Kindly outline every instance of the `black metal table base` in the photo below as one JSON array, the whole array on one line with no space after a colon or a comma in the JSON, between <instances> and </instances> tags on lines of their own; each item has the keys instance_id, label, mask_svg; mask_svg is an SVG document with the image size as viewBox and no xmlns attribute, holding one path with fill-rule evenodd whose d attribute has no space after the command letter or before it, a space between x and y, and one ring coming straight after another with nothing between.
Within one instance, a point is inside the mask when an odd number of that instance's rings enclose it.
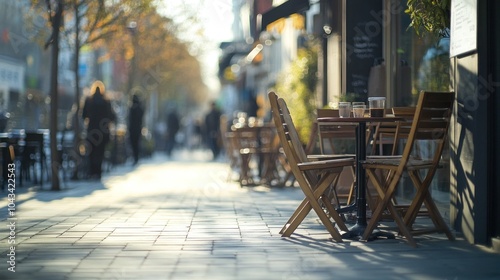
<instances>
[{"instance_id":1,"label":"black metal table base","mask_svg":"<svg viewBox=\"0 0 500 280\"><path fill-rule=\"evenodd\" d=\"M362 224L357 223L349 229L349 231L342 234L342 238L346 239L361 240L365 231L366 227L366 225L362 225ZM377 229L375 229L370 235L367 239L366 241L372 241L378 239L395 239L395 235L389 232L381 231Z\"/></svg>"}]
</instances>

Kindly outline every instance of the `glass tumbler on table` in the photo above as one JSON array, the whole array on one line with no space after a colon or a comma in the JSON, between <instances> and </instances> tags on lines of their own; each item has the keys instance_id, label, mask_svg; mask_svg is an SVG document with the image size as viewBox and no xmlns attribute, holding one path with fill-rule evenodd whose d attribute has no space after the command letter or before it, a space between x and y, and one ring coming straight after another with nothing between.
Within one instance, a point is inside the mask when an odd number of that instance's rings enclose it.
<instances>
[{"instance_id":1,"label":"glass tumbler on table","mask_svg":"<svg viewBox=\"0 0 500 280\"><path fill-rule=\"evenodd\" d=\"M343 118L347 118L350 117L351 107L351 103L349 102L340 102L338 103L339 113L339 117Z\"/></svg>"},{"instance_id":2,"label":"glass tumbler on table","mask_svg":"<svg viewBox=\"0 0 500 280\"><path fill-rule=\"evenodd\" d=\"M370 97L368 98L369 108L369 113L370 117L384 117L385 115L385 102L386 98L384 97Z\"/></svg>"},{"instance_id":3,"label":"glass tumbler on table","mask_svg":"<svg viewBox=\"0 0 500 280\"><path fill-rule=\"evenodd\" d=\"M353 117L357 118L361 118L364 117L365 112L366 108L366 104L365 106L364 102L353 102L352 107L353 113Z\"/></svg>"}]
</instances>

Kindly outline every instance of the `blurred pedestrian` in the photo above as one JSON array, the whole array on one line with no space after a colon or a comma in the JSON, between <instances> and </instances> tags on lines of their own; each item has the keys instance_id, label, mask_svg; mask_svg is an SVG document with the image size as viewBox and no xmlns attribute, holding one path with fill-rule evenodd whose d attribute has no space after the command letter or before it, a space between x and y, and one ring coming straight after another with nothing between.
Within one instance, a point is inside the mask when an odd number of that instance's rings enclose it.
<instances>
[{"instance_id":1,"label":"blurred pedestrian","mask_svg":"<svg viewBox=\"0 0 500 280\"><path fill-rule=\"evenodd\" d=\"M137 95L133 95L131 104L129 109L128 122L128 128L130 144L132 149L133 157L133 165L137 165L139 158L140 146L140 142L142 134L142 127L143 121L144 109L138 96Z\"/></svg>"},{"instance_id":2,"label":"blurred pedestrian","mask_svg":"<svg viewBox=\"0 0 500 280\"><path fill-rule=\"evenodd\" d=\"M220 152L220 140L219 142L220 136L220 121L221 113L217 106L215 102L211 102L211 108L209 112L205 118L205 126L206 140L209 147L212 152L213 160L217 158Z\"/></svg>"},{"instance_id":3,"label":"blurred pedestrian","mask_svg":"<svg viewBox=\"0 0 500 280\"><path fill-rule=\"evenodd\" d=\"M89 150L89 177L93 179L100 179L102 171L102 163L104 158L105 148L110 138L110 123L115 122L116 120L116 116L109 100L104 96L105 92L105 86L101 81L97 81L92 84L91 91L91 95L85 101L82 112L82 117L86 123L87 127L87 134L86 139Z\"/></svg>"},{"instance_id":4,"label":"blurred pedestrian","mask_svg":"<svg viewBox=\"0 0 500 280\"><path fill-rule=\"evenodd\" d=\"M167 115L167 133L166 152L168 156L170 156L175 146L176 142L176 136L180 128L180 121L176 110L173 106L169 111Z\"/></svg>"}]
</instances>

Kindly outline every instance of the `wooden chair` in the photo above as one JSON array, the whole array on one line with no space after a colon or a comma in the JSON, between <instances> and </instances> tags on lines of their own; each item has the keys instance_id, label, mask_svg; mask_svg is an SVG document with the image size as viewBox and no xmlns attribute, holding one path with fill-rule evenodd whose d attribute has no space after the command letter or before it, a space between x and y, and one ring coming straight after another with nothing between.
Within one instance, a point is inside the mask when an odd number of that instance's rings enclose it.
<instances>
[{"instance_id":1,"label":"wooden chair","mask_svg":"<svg viewBox=\"0 0 500 280\"><path fill-rule=\"evenodd\" d=\"M439 212L429 192L429 186L440 163L441 155L446 141L454 97L454 92L421 92L403 153L400 158L380 159L371 158L366 160L363 164L369 179L374 185L379 197L379 201L364 233L362 239L367 240L381 219L384 211L388 210L396 223L400 232L407 240L410 245L417 247L416 240L412 237L417 234L436 231L445 233L449 240L453 240L454 238ZM395 194L397 186L402 176L403 172L407 172L416 189L416 194L406 211L398 211L392 199ZM412 153L414 149L414 144L420 140L432 140L438 144L433 158L429 159L413 158ZM414 230L413 228L416 217L424 203L435 228L422 231ZM391 175L380 177L376 175L380 169ZM424 179L421 175L425 174Z\"/></svg>"},{"instance_id":2,"label":"wooden chair","mask_svg":"<svg viewBox=\"0 0 500 280\"><path fill-rule=\"evenodd\" d=\"M285 101L277 96L274 92L269 92L269 97L273 118L281 144L292 170L293 174L305 196L301 203L283 227L280 232L285 237L290 236L302 222L309 212L313 209L334 240L338 242L342 242L342 238L339 232L332 223L330 217L335 221L340 230L347 231L347 228L339 215L330 202L325 192L331 184L340 174L344 167L353 165L354 160L351 158L334 160L314 161L309 161L305 152L294 125Z\"/></svg>"},{"instance_id":3,"label":"wooden chair","mask_svg":"<svg viewBox=\"0 0 500 280\"><path fill-rule=\"evenodd\" d=\"M241 186L250 185L255 184L254 175L251 171L250 164L252 153L253 155L258 147L257 138L258 138L257 131L253 129L249 129L248 127L241 127L235 128L233 125L232 130L234 134L232 139L233 141L233 145L238 157L239 173L239 178L238 180Z\"/></svg>"},{"instance_id":4,"label":"wooden chair","mask_svg":"<svg viewBox=\"0 0 500 280\"><path fill-rule=\"evenodd\" d=\"M276 133L274 125L268 124L261 126L255 126L231 127L234 134L232 138L234 149L239 157L237 163L239 166L240 175L239 179L240 185L252 185L264 183L271 185L278 181L277 167L279 151L279 147L274 140ZM259 181L255 181L255 175L258 175Z\"/></svg>"},{"instance_id":5,"label":"wooden chair","mask_svg":"<svg viewBox=\"0 0 500 280\"><path fill-rule=\"evenodd\" d=\"M16 176L15 172L15 168L13 169L11 165L15 162L15 154L14 143L11 142L8 137L6 133L0 133L0 143L1 159L2 167L1 171L2 187L3 192L6 186L8 186L8 180L11 179L8 174L12 173Z\"/></svg>"},{"instance_id":6,"label":"wooden chair","mask_svg":"<svg viewBox=\"0 0 500 280\"><path fill-rule=\"evenodd\" d=\"M345 152L345 144L343 149L340 144L351 143L355 143L355 132L356 126L352 125L323 125L317 122L317 136L319 139L319 143L321 155L312 154L308 156L311 159L319 160L330 159L350 158L355 159L355 154ZM334 182L332 189L332 195L338 205L340 206L340 198L346 200L345 204L350 205L355 197L355 163L348 170L344 170L344 172L349 172L352 180L348 193L337 192L338 182ZM317 118L332 117L339 117L339 113L338 110L332 109L321 109L317 109Z\"/></svg>"}]
</instances>

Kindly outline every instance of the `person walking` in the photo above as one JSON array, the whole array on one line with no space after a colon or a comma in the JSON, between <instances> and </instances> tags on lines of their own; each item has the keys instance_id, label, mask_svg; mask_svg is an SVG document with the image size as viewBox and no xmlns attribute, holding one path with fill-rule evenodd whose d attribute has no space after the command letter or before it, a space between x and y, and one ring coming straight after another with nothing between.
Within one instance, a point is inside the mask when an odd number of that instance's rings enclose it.
<instances>
[{"instance_id":1,"label":"person walking","mask_svg":"<svg viewBox=\"0 0 500 280\"><path fill-rule=\"evenodd\" d=\"M172 150L174 149L176 142L176 135L180 128L180 121L175 108L171 108L168 113L167 116L167 137L166 148L166 152L168 156L171 156Z\"/></svg>"},{"instance_id":2,"label":"person walking","mask_svg":"<svg viewBox=\"0 0 500 280\"><path fill-rule=\"evenodd\" d=\"M91 91L92 95L86 98L82 112L82 117L87 127L87 133L86 140L89 151L89 177L92 179L100 179L102 171L102 164L104 157L105 148L110 138L110 124L116 121L116 116L109 100L104 96L105 90L104 84L100 81L97 81L92 84Z\"/></svg>"},{"instance_id":3,"label":"person walking","mask_svg":"<svg viewBox=\"0 0 500 280\"><path fill-rule=\"evenodd\" d=\"M217 158L220 152L219 133L220 135L220 121L221 113L217 106L215 102L211 102L211 108L209 112L205 118L205 127L206 137L207 143L212 153L214 161Z\"/></svg>"},{"instance_id":4,"label":"person walking","mask_svg":"<svg viewBox=\"0 0 500 280\"><path fill-rule=\"evenodd\" d=\"M144 109L138 96L137 95L133 95L131 104L129 109L128 120L128 128L130 144L132 149L133 159L133 165L137 164L139 160L140 145L142 126L143 121Z\"/></svg>"}]
</instances>

